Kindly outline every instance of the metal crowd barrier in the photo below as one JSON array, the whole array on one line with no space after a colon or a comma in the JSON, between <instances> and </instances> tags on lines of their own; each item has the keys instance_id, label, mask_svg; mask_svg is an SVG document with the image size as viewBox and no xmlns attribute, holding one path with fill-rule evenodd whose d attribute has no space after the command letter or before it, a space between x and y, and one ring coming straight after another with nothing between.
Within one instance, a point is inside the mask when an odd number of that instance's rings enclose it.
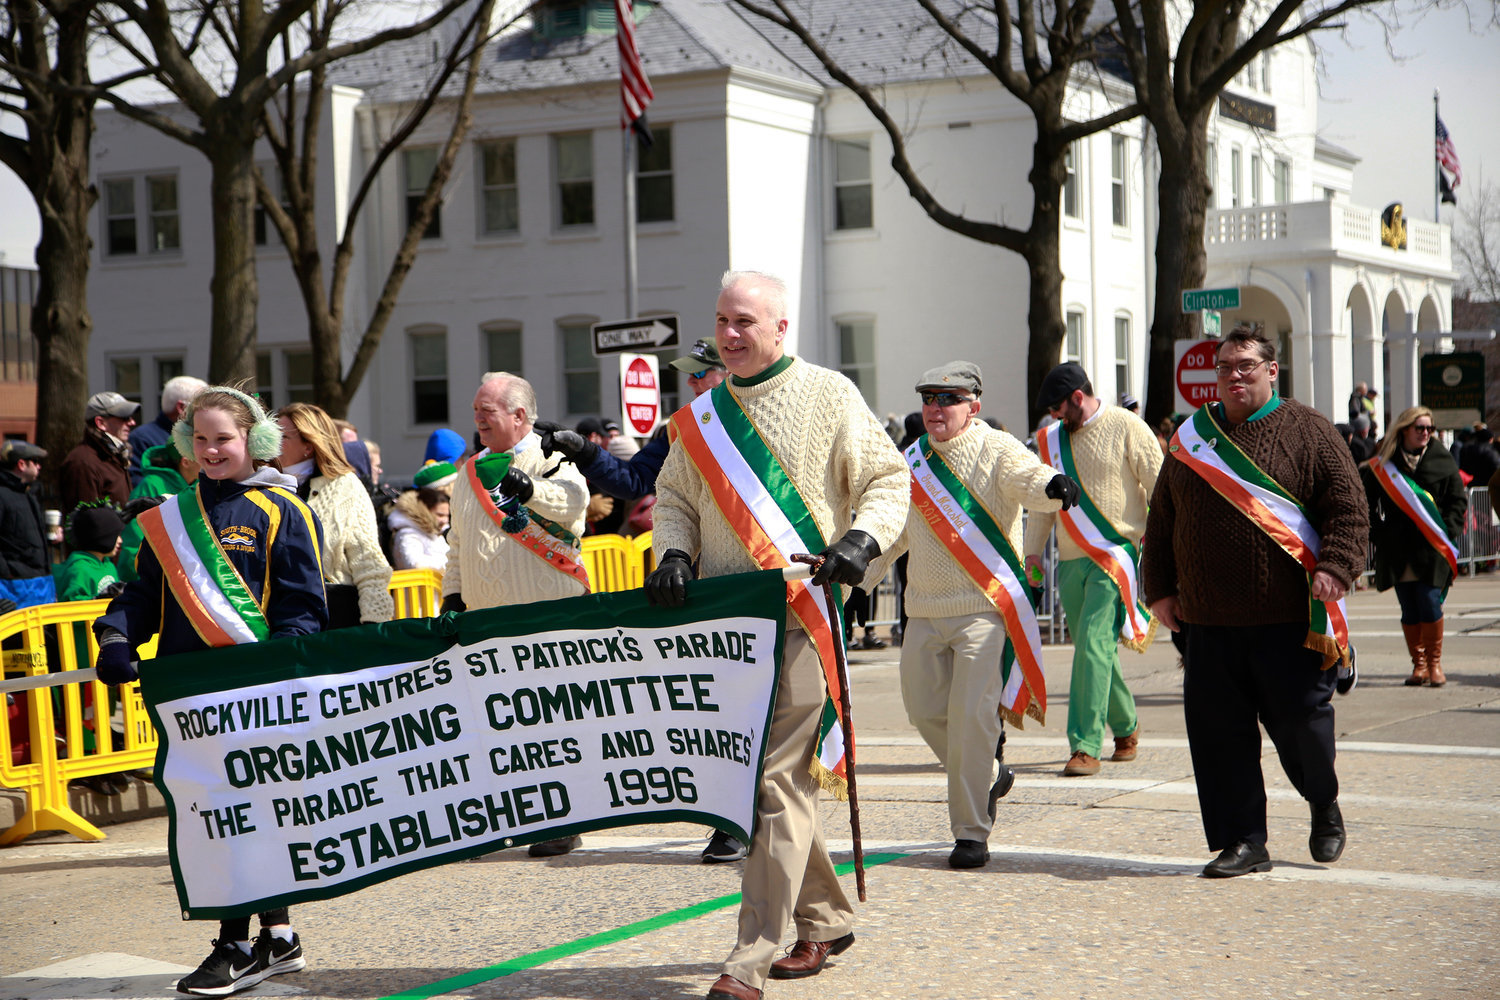
<instances>
[{"instance_id":1,"label":"metal crowd barrier","mask_svg":"<svg viewBox=\"0 0 1500 1000\"><path fill-rule=\"evenodd\" d=\"M1493 570L1500 556L1500 528L1496 525L1491 495L1487 485L1469 489L1469 508L1465 520L1465 530L1458 540L1460 570L1472 577L1477 572Z\"/></svg>"}]
</instances>

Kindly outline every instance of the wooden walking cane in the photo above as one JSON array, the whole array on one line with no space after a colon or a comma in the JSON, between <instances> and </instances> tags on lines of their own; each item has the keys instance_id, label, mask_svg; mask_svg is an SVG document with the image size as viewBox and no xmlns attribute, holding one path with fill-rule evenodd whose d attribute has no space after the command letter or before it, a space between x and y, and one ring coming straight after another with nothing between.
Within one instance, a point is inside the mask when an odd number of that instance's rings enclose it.
<instances>
[{"instance_id":1,"label":"wooden walking cane","mask_svg":"<svg viewBox=\"0 0 1500 1000\"><path fill-rule=\"evenodd\" d=\"M840 711L844 741L846 764L846 773L857 895L859 902L867 902L865 873L855 776L855 758L849 673L842 633L838 632L833 637L837 673L840 684ZM822 584L830 622L836 626L840 619L831 583ZM824 560L820 556L802 553L791 555L791 562L809 565L815 573Z\"/></svg>"}]
</instances>

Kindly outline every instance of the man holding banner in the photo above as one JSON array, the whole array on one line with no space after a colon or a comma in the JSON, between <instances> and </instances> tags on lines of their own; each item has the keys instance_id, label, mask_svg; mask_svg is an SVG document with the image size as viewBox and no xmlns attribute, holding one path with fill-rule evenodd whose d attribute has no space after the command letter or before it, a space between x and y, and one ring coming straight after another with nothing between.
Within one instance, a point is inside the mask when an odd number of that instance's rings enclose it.
<instances>
[{"instance_id":1,"label":"man holding banner","mask_svg":"<svg viewBox=\"0 0 1500 1000\"><path fill-rule=\"evenodd\" d=\"M708 995L717 1000L758 1000L766 978L800 978L818 974L829 956L852 945L852 906L839 885L818 823L817 794L821 786L841 798L847 795L844 746L836 712L839 690L835 656L843 632L818 589L824 582L860 584L872 559L897 539L907 514L909 486L901 458L851 380L786 354L787 291L783 281L765 273L726 272L717 304L716 345L732 378L672 416L672 445L658 479L653 538L658 567L644 585L654 604L682 605L695 566L704 578L786 566L794 553L819 553L824 560L811 581L790 582L784 660L765 752L754 834L743 875L738 941ZM797 943L783 960L773 960L788 919L796 921Z\"/></svg>"},{"instance_id":2,"label":"man holding banner","mask_svg":"<svg viewBox=\"0 0 1500 1000\"><path fill-rule=\"evenodd\" d=\"M1082 487L1082 503L1058 517L1058 588L1074 647L1069 695L1067 731L1071 755L1063 771L1064 777L1098 774L1106 725L1114 734L1113 762L1133 761L1137 755L1138 723L1134 701L1121 672L1118 643L1143 654L1150 645L1156 626L1141 599L1137 568L1148 503L1164 457L1156 437L1143 421L1124 408L1107 406L1096 397L1085 370L1074 361L1055 367L1042 381L1037 403L1058 419L1036 437L1041 460L1057 472L1068 475ZM1050 513L1031 516L1025 534L1026 567L1033 580L1041 580L1041 556L1055 519Z\"/></svg>"},{"instance_id":3,"label":"man holding banner","mask_svg":"<svg viewBox=\"0 0 1500 1000\"><path fill-rule=\"evenodd\" d=\"M1270 870L1259 725L1263 721L1290 781L1311 805L1310 853L1319 863L1336 861L1346 844L1335 770L1333 695L1337 670L1349 664L1352 652L1342 598L1363 567L1368 539L1368 510L1355 464L1331 423L1315 410L1274 393L1278 369L1274 345L1259 329L1242 325L1227 335L1218 349L1216 371L1221 402L1205 406L1177 430L1151 500L1140 575L1151 613L1169 629L1187 631L1183 705L1204 828L1210 849L1221 853L1202 870L1205 877L1229 877Z\"/></svg>"},{"instance_id":4,"label":"man holding banner","mask_svg":"<svg viewBox=\"0 0 1500 1000\"><path fill-rule=\"evenodd\" d=\"M955 845L947 863L956 870L982 867L990 860L987 844L999 799L1010 790L1015 774L1002 764L996 780L995 751L1004 719L1020 726L1027 714L1044 724L1046 703L1039 630L1019 554L1021 507L1050 512L1077 502L1078 486L1041 462L1009 433L992 429L979 418L982 372L973 362L955 361L927 371L917 383L925 432L904 453L912 475L912 504L901 546L910 550L905 600L909 619L903 639L900 669L902 696L909 718L947 771L948 808Z\"/></svg>"}]
</instances>

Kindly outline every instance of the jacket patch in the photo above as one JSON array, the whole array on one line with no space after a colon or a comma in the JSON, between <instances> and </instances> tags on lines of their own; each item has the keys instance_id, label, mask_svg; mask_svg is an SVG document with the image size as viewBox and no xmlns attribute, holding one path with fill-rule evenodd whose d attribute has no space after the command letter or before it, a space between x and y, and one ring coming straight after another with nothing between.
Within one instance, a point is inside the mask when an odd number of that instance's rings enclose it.
<instances>
[{"instance_id":1,"label":"jacket patch","mask_svg":"<svg viewBox=\"0 0 1500 1000\"><path fill-rule=\"evenodd\" d=\"M258 533L255 528L241 525L230 525L219 529L219 543L227 551L231 550L252 553L256 552Z\"/></svg>"}]
</instances>

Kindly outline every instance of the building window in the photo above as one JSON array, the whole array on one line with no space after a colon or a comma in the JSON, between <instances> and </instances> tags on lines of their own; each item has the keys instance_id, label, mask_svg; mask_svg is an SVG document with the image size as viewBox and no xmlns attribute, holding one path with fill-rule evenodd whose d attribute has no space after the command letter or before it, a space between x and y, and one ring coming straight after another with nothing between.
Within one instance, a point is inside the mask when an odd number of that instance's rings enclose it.
<instances>
[{"instance_id":1,"label":"building window","mask_svg":"<svg viewBox=\"0 0 1500 1000\"><path fill-rule=\"evenodd\" d=\"M557 189L558 225L562 227L577 226L593 226L595 219L592 156L592 134L587 132L553 136L554 167Z\"/></svg>"},{"instance_id":2,"label":"building window","mask_svg":"<svg viewBox=\"0 0 1500 1000\"><path fill-rule=\"evenodd\" d=\"M1263 204L1263 167L1262 160L1259 154L1252 154L1250 161L1250 174L1251 204L1256 206Z\"/></svg>"},{"instance_id":3,"label":"building window","mask_svg":"<svg viewBox=\"0 0 1500 1000\"><path fill-rule=\"evenodd\" d=\"M1116 316L1114 321L1116 390L1120 393L1130 392L1131 325L1129 316Z\"/></svg>"},{"instance_id":4,"label":"building window","mask_svg":"<svg viewBox=\"0 0 1500 1000\"><path fill-rule=\"evenodd\" d=\"M150 218L149 225L150 252L155 253L180 249L180 223L177 194L177 182L174 176L146 177Z\"/></svg>"},{"instance_id":5,"label":"building window","mask_svg":"<svg viewBox=\"0 0 1500 1000\"><path fill-rule=\"evenodd\" d=\"M874 324L872 320L849 320L836 323L839 341L839 366L842 373L853 381L868 401L873 400L876 389L875 376L875 345Z\"/></svg>"},{"instance_id":6,"label":"building window","mask_svg":"<svg viewBox=\"0 0 1500 1000\"><path fill-rule=\"evenodd\" d=\"M1247 63L1244 69L1246 82L1248 89L1253 90L1258 89L1258 68L1254 57Z\"/></svg>"},{"instance_id":7,"label":"building window","mask_svg":"<svg viewBox=\"0 0 1500 1000\"><path fill-rule=\"evenodd\" d=\"M559 337L562 347L563 386L566 413L572 414L599 415L601 404L600 371L598 360L592 353L591 323L586 321L558 323Z\"/></svg>"},{"instance_id":8,"label":"building window","mask_svg":"<svg viewBox=\"0 0 1500 1000\"><path fill-rule=\"evenodd\" d=\"M1069 361L1082 362L1082 347L1084 328L1084 313L1077 311L1068 311L1066 315L1066 329L1062 352L1061 361Z\"/></svg>"},{"instance_id":9,"label":"building window","mask_svg":"<svg viewBox=\"0 0 1500 1000\"><path fill-rule=\"evenodd\" d=\"M141 227L137 211L138 203L136 177L104 180L105 252L107 256L125 256L139 254L138 234ZM147 252L152 253L173 252L180 249L180 219L175 175L143 177L146 213Z\"/></svg>"},{"instance_id":10,"label":"building window","mask_svg":"<svg viewBox=\"0 0 1500 1000\"><path fill-rule=\"evenodd\" d=\"M276 408L272 364L272 357L269 351L259 351L256 356L256 394L268 413Z\"/></svg>"},{"instance_id":11,"label":"building window","mask_svg":"<svg viewBox=\"0 0 1500 1000\"><path fill-rule=\"evenodd\" d=\"M636 213L638 223L669 222L675 218L674 202L672 150L672 131L670 127L652 127L653 143L649 149L638 147L636 191Z\"/></svg>"},{"instance_id":12,"label":"building window","mask_svg":"<svg viewBox=\"0 0 1500 1000\"><path fill-rule=\"evenodd\" d=\"M134 179L104 180L104 210L106 222L106 252L109 256L132 255L138 253L135 212Z\"/></svg>"},{"instance_id":13,"label":"building window","mask_svg":"<svg viewBox=\"0 0 1500 1000\"><path fill-rule=\"evenodd\" d=\"M834 180L835 230L870 228L873 224L872 193L869 140L840 140L834 142Z\"/></svg>"},{"instance_id":14,"label":"building window","mask_svg":"<svg viewBox=\"0 0 1500 1000\"><path fill-rule=\"evenodd\" d=\"M1066 216L1073 218L1081 218L1080 185L1078 171L1078 157L1076 144L1070 144L1065 151L1063 163L1065 174L1062 192L1063 211Z\"/></svg>"},{"instance_id":15,"label":"building window","mask_svg":"<svg viewBox=\"0 0 1500 1000\"><path fill-rule=\"evenodd\" d=\"M416 216L436 167L438 152L436 148L403 150L405 186L405 224L409 228ZM423 239L441 239L441 202L434 207L432 217L423 233Z\"/></svg>"},{"instance_id":16,"label":"building window","mask_svg":"<svg viewBox=\"0 0 1500 1000\"><path fill-rule=\"evenodd\" d=\"M1287 204L1292 201L1291 182L1291 164L1287 160L1278 159L1275 164L1275 201L1279 204Z\"/></svg>"},{"instance_id":17,"label":"building window","mask_svg":"<svg viewBox=\"0 0 1500 1000\"><path fill-rule=\"evenodd\" d=\"M1112 215L1113 225L1124 226L1128 225L1126 177L1126 138L1112 133L1111 138L1111 179Z\"/></svg>"},{"instance_id":18,"label":"building window","mask_svg":"<svg viewBox=\"0 0 1500 1000\"><path fill-rule=\"evenodd\" d=\"M140 404L143 400L141 381L141 363L139 358L118 358L110 360L113 391L117 392L133 402Z\"/></svg>"},{"instance_id":19,"label":"building window","mask_svg":"<svg viewBox=\"0 0 1500 1000\"><path fill-rule=\"evenodd\" d=\"M1261 89L1263 93L1270 94L1272 91L1272 55L1269 50L1262 53L1261 58Z\"/></svg>"},{"instance_id":20,"label":"building window","mask_svg":"<svg viewBox=\"0 0 1500 1000\"><path fill-rule=\"evenodd\" d=\"M412 419L415 424L447 424L449 419L446 330L429 328L408 331L410 347L412 386Z\"/></svg>"},{"instance_id":21,"label":"building window","mask_svg":"<svg viewBox=\"0 0 1500 1000\"><path fill-rule=\"evenodd\" d=\"M482 327L481 332L484 345L486 362L484 366L484 371L497 372L502 371L524 377L522 354L522 330L519 325L505 324L493 324Z\"/></svg>"},{"instance_id":22,"label":"building window","mask_svg":"<svg viewBox=\"0 0 1500 1000\"><path fill-rule=\"evenodd\" d=\"M519 227L517 173L516 168L516 144L514 138L478 144L480 164L481 196L482 203L481 233L489 235L517 232Z\"/></svg>"},{"instance_id":23,"label":"building window","mask_svg":"<svg viewBox=\"0 0 1500 1000\"><path fill-rule=\"evenodd\" d=\"M1242 151L1236 147L1231 150L1230 178L1231 194L1231 206L1236 208L1241 207L1243 195L1242 180Z\"/></svg>"},{"instance_id":24,"label":"building window","mask_svg":"<svg viewBox=\"0 0 1500 1000\"><path fill-rule=\"evenodd\" d=\"M1218 175L1218 159L1216 142L1208 142L1206 150L1207 208L1218 208L1217 197Z\"/></svg>"},{"instance_id":25,"label":"building window","mask_svg":"<svg viewBox=\"0 0 1500 1000\"><path fill-rule=\"evenodd\" d=\"M311 350L284 350L283 355L286 394L289 402L298 402L315 403L313 360Z\"/></svg>"}]
</instances>

